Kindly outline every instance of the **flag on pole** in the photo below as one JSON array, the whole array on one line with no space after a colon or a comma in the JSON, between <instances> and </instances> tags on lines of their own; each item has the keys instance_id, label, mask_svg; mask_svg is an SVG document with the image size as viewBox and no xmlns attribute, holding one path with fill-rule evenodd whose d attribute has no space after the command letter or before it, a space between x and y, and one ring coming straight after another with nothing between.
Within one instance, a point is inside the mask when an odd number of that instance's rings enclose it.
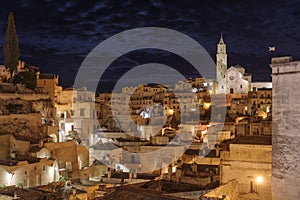
<instances>
[{"instance_id":1,"label":"flag on pole","mask_svg":"<svg viewBox=\"0 0 300 200\"><path fill-rule=\"evenodd\" d=\"M268 51L271 52L273 52L271 51L275 52L275 46L271 47L270 46Z\"/></svg>"}]
</instances>

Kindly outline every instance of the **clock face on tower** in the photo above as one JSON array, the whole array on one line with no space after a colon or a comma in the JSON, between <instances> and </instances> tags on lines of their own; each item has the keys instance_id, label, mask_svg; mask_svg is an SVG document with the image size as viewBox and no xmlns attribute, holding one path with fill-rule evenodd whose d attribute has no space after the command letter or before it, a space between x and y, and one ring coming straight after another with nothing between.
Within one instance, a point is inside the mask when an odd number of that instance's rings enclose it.
<instances>
[{"instance_id":1,"label":"clock face on tower","mask_svg":"<svg viewBox=\"0 0 300 200\"><path fill-rule=\"evenodd\" d=\"M234 80L234 76L230 76L229 78L232 82Z\"/></svg>"}]
</instances>

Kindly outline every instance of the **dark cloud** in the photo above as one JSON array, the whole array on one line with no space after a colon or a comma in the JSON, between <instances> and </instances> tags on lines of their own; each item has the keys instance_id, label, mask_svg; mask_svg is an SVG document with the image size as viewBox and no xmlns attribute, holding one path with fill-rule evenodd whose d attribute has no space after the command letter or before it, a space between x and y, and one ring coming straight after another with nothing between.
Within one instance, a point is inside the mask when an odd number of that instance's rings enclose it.
<instances>
[{"instance_id":1,"label":"dark cloud","mask_svg":"<svg viewBox=\"0 0 300 200\"><path fill-rule=\"evenodd\" d=\"M8 12L13 11L15 16L21 49L22 59L31 64L39 66L42 71L62 74L61 81L64 86L72 85L76 72L84 58L95 46L105 39L115 34L128 29L146 26L158 26L177 30L192 37L205 47L212 57L215 57L216 45L220 32L224 33L225 40L228 46L229 64L242 64L253 76L254 80L270 80L270 70L268 66L272 54L267 52L268 46L276 45L278 55L292 55L299 59L300 45L300 29L298 25L300 21L300 1L295 0L285 1L256 1L220 0L212 1L208 0L202 1L195 0L191 1L167 1L153 0L149 1L131 0L104 0L100 2L94 1L73 1L44 0L39 1L19 0L1 2L0 15L1 47L4 43L4 37ZM0 61L3 62L3 51L0 47Z\"/></svg>"}]
</instances>

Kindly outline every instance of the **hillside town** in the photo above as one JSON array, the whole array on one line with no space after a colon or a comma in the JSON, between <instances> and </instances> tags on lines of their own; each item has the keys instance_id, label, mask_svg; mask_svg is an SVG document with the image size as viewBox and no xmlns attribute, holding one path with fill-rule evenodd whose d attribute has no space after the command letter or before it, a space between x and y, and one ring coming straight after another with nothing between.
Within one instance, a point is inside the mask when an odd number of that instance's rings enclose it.
<instances>
[{"instance_id":1,"label":"hillside town","mask_svg":"<svg viewBox=\"0 0 300 200\"><path fill-rule=\"evenodd\" d=\"M299 68L299 61L292 61L292 57L273 57L269 64L272 69L273 82L253 82L252 77L241 64L228 67L226 41L222 34L216 44L216 79L206 79L202 77L179 81L174 85L148 84L135 87L124 87L120 93L95 93L86 88L61 87L58 80L64 78L54 74L43 73L38 67L29 65L19 60L16 68L12 71L3 64L0 68L0 199L54 199L87 200L100 199L106 200L115 199L152 199L251 200L268 200L272 198L272 134L283 127L272 126L272 114L279 111L274 106L274 93L285 96L280 86L286 74L283 69L290 69L292 74L295 65ZM224 120L212 119L212 113L220 109L225 111ZM275 75L282 78L274 79Z\"/></svg>"}]
</instances>

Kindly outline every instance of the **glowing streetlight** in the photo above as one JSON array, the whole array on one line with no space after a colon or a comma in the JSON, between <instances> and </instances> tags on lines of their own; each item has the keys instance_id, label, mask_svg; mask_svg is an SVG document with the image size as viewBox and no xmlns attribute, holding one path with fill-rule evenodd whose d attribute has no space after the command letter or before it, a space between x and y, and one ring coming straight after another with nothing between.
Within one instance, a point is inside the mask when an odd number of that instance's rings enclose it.
<instances>
[{"instance_id":1,"label":"glowing streetlight","mask_svg":"<svg viewBox=\"0 0 300 200\"><path fill-rule=\"evenodd\" d=\"M207 110L211 107L211 102L205 102L203 103L203 107L206 111Z\"/></svg>"},{"instance_id":2,"label":"glowing streetlight","mask_svg":"<svg viewBox=\"0 0 300 200\"><path fill-rule=\"evenodd\" d=\"M263 183L263 177L262 176L258 176L257 178L256 176L256 182L259 183Z\"/></svg>"}]
</instances>

